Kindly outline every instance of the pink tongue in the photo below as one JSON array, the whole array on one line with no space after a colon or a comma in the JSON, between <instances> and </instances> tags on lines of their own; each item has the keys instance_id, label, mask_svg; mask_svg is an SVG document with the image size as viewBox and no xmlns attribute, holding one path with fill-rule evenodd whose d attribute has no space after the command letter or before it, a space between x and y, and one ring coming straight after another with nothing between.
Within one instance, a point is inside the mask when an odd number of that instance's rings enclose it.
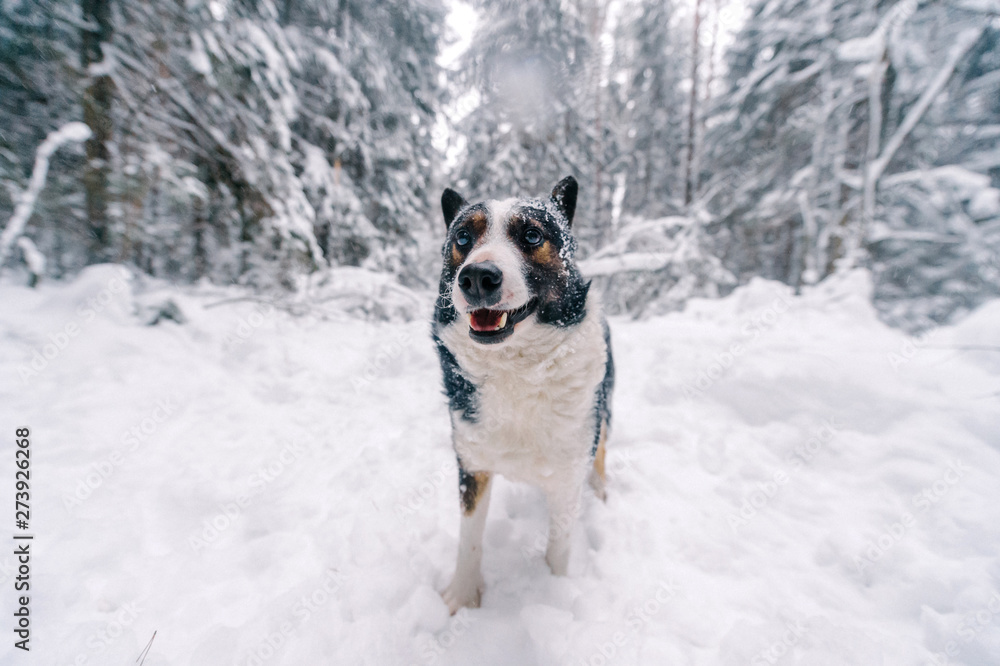
<instances>
[{"instance_id":1,"label":"pink tongue","mask_svg":"<svg viewBox=\"0 0 1000 666\"><path fill-rule=\"evenodd\" d=\"M502 315L502 311L494 311L486 309L480 309L472 312L471 317L471 326L474 330L481 331L491 331L496 329Z\"/></svg>"}]
</instances>

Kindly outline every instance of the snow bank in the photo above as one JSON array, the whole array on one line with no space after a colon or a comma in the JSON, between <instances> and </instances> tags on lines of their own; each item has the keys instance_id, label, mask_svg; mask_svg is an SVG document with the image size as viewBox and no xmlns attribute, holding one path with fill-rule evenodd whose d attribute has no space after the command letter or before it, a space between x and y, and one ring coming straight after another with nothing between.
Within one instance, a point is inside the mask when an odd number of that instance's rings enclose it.
<instances>
[{"instance_id":1,"label":"snow bank","mask_svg":"<svg viewBox=\"0 0 1000 666\"><path fill-rule=\"evenodd\" d=\"M458 533L456 471L436 362L425 321L377 323L310 312L291 317L280 304L233 299L234 292L207 288L180 291L106 266L91 268L72 284L24 288L0 284L0 400L6 437L18 425L32 428L34 566L32 664L131 664L157 631L146 665L295 664L984 664L1000 662L1000 578L998 354L971 347L999 346L1000 304L988 304L957 325L914 339L880 324L869 302L871 280L860 271L794 296L785 286L757 279L723 300L693 300L685 311L643 321L612 320L619 384L607 463L610 479L607 505L588 499L567 578L553 578L544 564L546 512L539 491L502 480L496 484L485 540L483 608L450 617L437 594L453 573ZM0 555L0 611L12 617L13 555ZM148 325L148 313L169 299L188 322ZM27 661L7 640L0 644L0 662ZM0 497L12 497L10 447ZM47 363L24 376L38 354Z\"/></svg>"}]
</instances>

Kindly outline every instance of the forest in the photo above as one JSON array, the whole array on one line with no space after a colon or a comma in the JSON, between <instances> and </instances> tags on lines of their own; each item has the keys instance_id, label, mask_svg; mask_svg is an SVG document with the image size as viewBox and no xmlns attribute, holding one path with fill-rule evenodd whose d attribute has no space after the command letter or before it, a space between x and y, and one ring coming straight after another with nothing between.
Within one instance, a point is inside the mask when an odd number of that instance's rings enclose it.
<instances>
[{"instance_id":1,"label":"forest","mask_svg":"<svg viewBox=\"0 0 1000 666\"><path fill-rule=\"evenodd\" d=\"M593 0L474 0L455 21L455 6L436 0L9 0L0 5L0 262L7 278L32 283L74 276L86 265L113 261L176 283L235 283L262 290L291 290L341 267L357 267L417 291L435 284L441 240L440 191L450 185L470 198L543 195L565 174L582 183L576 228L585 272L600 286L610 312L639 316L676 310L691 298L722 296L759 275L800 289L855 267L872 272L875 304L883 320L912 332L959 317L1000 292L1000 3L995 0Z\"/></svg>"},{"instance_id":2,"label":"forest","mask_svg":"<svg viewBox=\"0 0 1000 666\"><path fill-rule=\"evenodd\" d=\"M0 611L9 621L0 664L310 666L326 664L551 666L998 665L1000 651L1000 0L0 0L0 438L0 494L8 503L9 548L0 555ZM487 321L528 342L494 345L467 371L430 325L442 268L442 192L450 187L467 199L546 197L569 174L581 185L573 219L579 267L609 314L599 348L578 332L598 321L588 299L586 321L538 317L536 297ZM579 462L607 477L599 495L585 485L568 524L534 482ZM461 438L480 441L539 475L480 476L460 460ZM478 608L453 609L446 600L459 552L482 554ZM463 539L470 495L490 509L477 542ZM572 542L564 575L554 575L547 556L551 540ZM562 463L558 453L583 431L589 456Z\"/></svg>"}]
</instances>

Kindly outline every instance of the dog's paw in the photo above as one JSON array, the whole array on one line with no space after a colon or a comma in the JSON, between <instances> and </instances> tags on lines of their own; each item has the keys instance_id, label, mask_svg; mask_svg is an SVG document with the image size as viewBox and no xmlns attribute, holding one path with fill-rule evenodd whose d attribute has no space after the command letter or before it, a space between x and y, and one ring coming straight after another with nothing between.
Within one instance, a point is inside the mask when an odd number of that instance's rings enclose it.
<instances>
[{"instance_id":1,"label":"dog's paw","mask_svg":"<svg viewBox=\"0 0 1000 666\"><path fill-rule=\"evenodd\" d=\"M440 594L449 609L450 614L454 615L461 607L476 608L480 606L482 594L482 583L469 585L459 581L454 581Z\"/></svg>"}]
</instances>

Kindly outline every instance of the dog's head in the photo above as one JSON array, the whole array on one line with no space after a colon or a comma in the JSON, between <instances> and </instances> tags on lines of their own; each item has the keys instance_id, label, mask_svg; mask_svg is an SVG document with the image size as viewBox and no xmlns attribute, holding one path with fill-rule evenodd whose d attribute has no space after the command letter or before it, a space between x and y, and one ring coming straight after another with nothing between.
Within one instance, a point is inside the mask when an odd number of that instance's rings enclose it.
<instances>
[{"instance_id":1,"label":"dog's head","mask_svg":"<svg viewBox=\"0 0 1000 666\"><path fill-rule=\"evenodd\" d=\"M442 196L442 208L448 232L443 250L444 261L435 318L439 326L467 326L472 340L482 344L495 344L511 339L518 330L535 325L570 326L584 319L588 288L574 262L576 243L570 230L576 205L578 186L573 176L567 176L555 186L549 199L510 199L469 204L455 191L446 188Z\"/></svg>"}]
</instances>

